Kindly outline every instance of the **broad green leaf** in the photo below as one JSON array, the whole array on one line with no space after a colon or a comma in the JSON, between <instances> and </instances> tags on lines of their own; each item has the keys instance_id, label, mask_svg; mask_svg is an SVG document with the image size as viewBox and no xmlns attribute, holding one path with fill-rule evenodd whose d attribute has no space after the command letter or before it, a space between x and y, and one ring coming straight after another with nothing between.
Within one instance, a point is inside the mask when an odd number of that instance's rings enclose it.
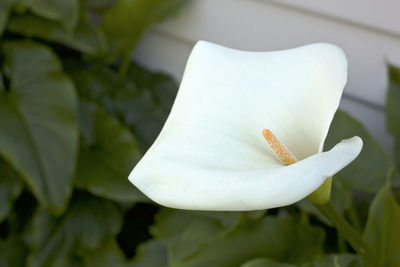
<instances>
[{"instance_id":1,"label":"broad green leaf","mask_svg":"<svg viewBox=\"0 0 400 267\"><path fill-rule=\"evenodd\" d=\"M138 66L132 64L127 73L127 79L135 83L138 93L136 97L124 98L121 97L117 107L123 115L124 121L129 125L148 147L153 143L160 131L170 111L178 90L178 84L170 77L160 73L153 73Z\"/></svg>"},{"instance_id":2,"label":"broad green leaf","mask_svg":"<svg viewBox=\"0 0 400 267\"><path fill-rule=\"evenodd\" d=\"M175 99L178 90L178 86L175 80L169 76L161 73L154 73L149 71L134 64L131 64L127 74L127 79L133 81L140 90L147 90L151 92L155 101L155 102L159 103L161 108L167 113L170 111Z\"/></svg>"},{"instance_id":3,"label":"broad green leaf","mask_svg":"<svg viewBox=\"0 0 400 267\"><path fill-rule=\"evenodd\" d=\"M115 240L106 240L99 248L92 250L87 250L80 256L74 256L57 262L54 267L162 267L166 266L167 258L165 249L154 240L149 241L138 246L135 258L131 260L126 259Z\"/></svg>"},{"instance_id":4,"label":"broad green leaf","mask_svg":"<svg viewBox=\"0 0 400 267\"><path fill-rule=\"evenodd\" d=\"M170 265L184 260L196 251L197 251L202 244L209 242L213 239L216 234L223 230L222 225L218 219L207 217L195 212L179 211L164 209L161 213L157 215L157 223L151 229L151 231L156 238L157 236L157 241L164 245L167 249L168 255L168 262Z\"/></svg>"},{"instance_id":5,"label":"broad green leaf","mask_svg":"<svg viewBox=\"0 0 400 267\"><path fill-rule=\"evenodd\" d=\"M202 220L198 219L191 222L186 225L180 232L179 239L176 240L168 246L169 263L171 264L177 263L183 261L189 257L203 245L207 242L211 241L216 234L221 231L221 226L215 221L208 220L204 219Z\"/></svg>"},{"instance_id":6,"label":"broad green leaf","mask_svg":"<svg viewBox=\"0 0 400 267\"><path fill-rule=\"evenodd\" d=\"M162 110L159 105L155 102L151 92L142 90L144 91L138 91L135 96L120 99L119 101L115 102L117 110L122 114L123 121L131 128L144 144L146 148L150 147L158 135L167 117L168 113Z\"/></svg>"},{"instance_id":7,"label":"broad green leaf","mask_svg":"<svg viewBox=\"0 0 400 267\"><path fill-rule=\"evenodd\" d=\"M391 191L390 185L388 182L376 196L372 202L370 208L366 227L364 233L364 239L375 254L375 258L379 261L377 267L391 267L400 266L400 207Z\"/></svg>"},{"instance_id":8,"label":"broad green leaf","mask_svg":"<svg viewBox=\"0 0 400 267\"><path fill-rule=\"evenodd\" d=\"M98 104L111 114L115 116L118 116L117 106L119 101L123 99L135 97L139 94L134 82L124 79L120 79L116 71L108 67L86 67L81 65L79 61L74 61L67 65L69 73L77 85L78 92L81 99L89 102L93 102Z\"/></svg>"},{"instance_id":9,"label":"broad green leaf","mask_svg":"<svg viewBox=\"0 0 400 267\"><path fill-rule=\"evenodd\" d=\"M15 0L1 0L0 3L0 36L1 36L4 30L8 20L11 6L17 1Z\"/></svg>"},{"instance_id":10,"label":"broad green leaf","mask_svg":"<svg viewBox=\"0 0 400 267\"><path fill-rule=\"evenodd\" d=\"M91 110L87 106L82 108L80 117L84 119L85 125L81 124L81 129L86 129L86 125L92 128L89 130L82 130L92 139L89 145L82 144L80 150L78 164L75 179L75 184L80 188L85 189L96 195L112 199L118 201L149 201L146 197L135 188L128 180L128 175L140 158L141 154L138 150L137 143L134 137L127 128L123 126L115 119L100 109L95 107Z\"/></svg>"},{"instance_id":11,"label":"broad green leaf","mask_svg":"<svg viewBox=\"0 0 400 267\"><path fill-rule=\"evenodd\" d=\"M239 266L242 267L299 267L299 265L290 264L286 263L282 263L278 262L265 258L259 258L257 259L253 259L248 261L241 265Z\"/></svg>"},{"instance_id":12,"label":"broad green leaf","mask_svg":"<svg viewBox=\"0 0 400 267\"><path fill-rule=\"evenodd\" d=\"M386 103L386 122L388 131L395 137L395 151L396 161L398 168L400 165L400 123L399 125L400 119L400 69L393 66L389 66L389 85L387 90Z\"/></svg>"},{"instance_id":13,"label":"broad green leaf","mask_svg":"<svg viewBox=\"0 0 400 267\"><path fill-rule=\"evenodd\" d=\"M31 15L19 15L11 18L7 27L7 30L14 33L21 34L28 37L34 37L56 42L63 45L68 46L88 54L93 54L100 53L106 49L106 45L104 37L100 31L95 27L88 23L86 16L82 15L74 31L67 31L60 23Z\"/></svg>"},{"instance_id":14,"label":"broad green leaf","mask_svg":"<svg viewBox=\"0 0 400 267\"><path fill-rule=\"evenodd\" d=\"M173 79L165 75L150 72L132 64L125 79L120 79L117 72L108 68L95 68L85 69L78 65L74 64L69 67L69 71L75 82L81 99L97 103L115 117L127 124L129 127L144 145L144 151L152 144L159 133L167 117L177 91L178 86Z\"/></svg>"},{"instance_id":15,"label":"broad green leaf","mask_svg":"<svg viewBox=\"0 0 400 267\"><path fill-rule=\"evenodd\" d=\"M151 233L161 242L165 244L177 239L183 230L192 223L198 221L208 222L213 225L218 225L220 230L223 230L231 227L238 223L238 221L242 219L243 216L254 219L259 219L265 215L265 211L239 212L206 211L191 211L163 208L156 214L156 223L151 228Z\"/></svg>"},{"instance_id":16,"label":"broad green leaf","mask_svg":"<svg viewBox=\"0 0 400 267\"><path fill-rule=\"evenodd\" d=\"M240 267L357 267L361 266L358 256L351 254L339 254L337 255L327 255L322 259L317 260L313 262L296 265L277 262L264 258L254 259L247 262Z\"/></svg>"},{"instance_id":17,"label":"broad green leaf","mask_svg":"<svg viewBox=\"0 0 400 267\"><path fill-rule=\"evenodd\" d=\"M253 258L262 257L267 257L273 260L291 263L300 263L312 260L317 256L321 254L323 249L324 233L321 229L309 225L299 224L290 217L279 219L275 217L267 216L266 218L256 219L252 219L248 217L243 217L235 227L227 230L218 235L211 241L204 244L193 254L180 263L172 265L181 267L208 266L238 266Z\"/></svg>"},{"instance_id":18,"label":"broad green leaf","mask_svg":"<svg viewBox=\"0 0 400 267\"><path fill-rule=\"evenodd\" d=\"M157 267L162 267L167 266L167 253L164 247L154 240L151 240L138 246L137 253L134 259L130 262L129 267L148 267L152 266Z\"/></svg>"},{"instance_id":19,"label":"broad green leaf","mask_svg":"<svg viewBox=\"0 0 400 267\"><path fill-rule=\"evenodd\" d=\"M357 267L362 266L360 260L360 259L357 255L351 254L339 254L335 255L326 255L322 260L318 260L312 263L310 263L302 264L301 267Z\"/></svg>"},{"instance_id":20,"label":"broad green leaf","mask_svg":"<svg viewBox=\"0 0 400 267\"><path fill-rule=\"evenodd\" d=\"M85 263L81 257L74 257L72 256L68 258L60 259L56 260L51 266L52 267L86 267L85 264Z\"/></svg>"},{"instance_id":21,"label":"broad green leaf","mask_svg":"<svg viewBox=\"0 0 400 267\"><path fill-rule=\"evenodd\" d=\"M393 162L389 155L385 152L381 146L369 133L362 124L345 112L343 111L338 111L335 116L331 125L329 133L325 143L325 150L329 149L342 140L356 135L361 137L364 143L363 148L359 156L350 164L334 176L334 179L339 179L342 181L343 185L350 188L368 192L377 192L385 183L386 173L393 164ZM392 178L392 183L396 185L400 185L400 176L396 171Z\"/></svg>"},{"instance_id":22,"label":"broad green leaf","mask_svg":"<svg viewBox=\"0 0 400 267\"><path fill-rule=\"evenodd\" d=\"M210 225L216 226L220 226L220 230L222 230L222 226L218 220L213 218L207 218L206 216L202 216L199 212L195 212L182 210L177 210L164 208L156 214L156 223L152 226L150 231L154 237L156 237L159 242L165 245L176 241L181 238L180 236L186 227L190 226L190 224L198 222L206 222L208 221Z\"/></svg>"},{"instance_id":23,"label":"broad green leaf","mask_svg":"<svg viewBox=\"0 0 400 267\"><path fill-rule=\"evenodd\" d=\"M246 217L254 219L258 219L264 217L267 211L263 210L258 210L260 211L246 211L242 212L232 211L188 211L187 210L188 214L192 214L197 216L204 217L210 220L217 220L220 225L224 228L232 227L233 226L237 224L242 218L242 217Z\"/></svg>"},{"instance_id":24,"label":"broad green leaf","mask_svg":"<svg viewBox=\"0 0 400 267\"><path fill-rule=\"evenodd\" d=\"M26 266L26 259L28 251L27 247L25 245L20 237L13 234L10 234L6 240L0 239L0 266L9 267L22 267Z\"/></svg>"},{"instance_id":25,"label":"broad green leaf","mask_svg":"<svg viewBox=\"0 0 400 267\"><path fill-rule=\"evenodd\" d=\"M251 218L260 218L265 215L265 211L255 212L214 212L192 211L186 211L167 209L163 209L156 215L156 224L150 228L152 233L159 242L168 248L168 258L170 265L184 260L192 254L204 244L211 241L218 234L233 226L244 216Z\"/></svg>"},{"instance_id":26,"label":"broad green leaf","mask_svg":"<svg viewBox=\"0 0 400 267\"><path fill-rule=\"evenodd\" d=\"M78 21L79 13L79 0L20 0L24 6L28 8L35 14L44 18L58 21L62 23L68 30L72 30L76 25Z\"/></svg>"},{"instance_id":27,"label":"broad green leaf","mask_svg":"<svg viewBox=\"0 0 400 267\"><path fill-rule=\"evenodd\" d=\"M120 212L112 202L102 199L96 198L86 193L77 192L71 200L71 204L65 214L60 217L55 217L51 215L44 210L39 210L34 218L31 251L29 258L29 262L31 267L40 266L49 266L56 261L60 261L72 254L83 253L87 250L92 250L100 247L103 243L116 235L120 229L122 221Z\"/></svg>"},{"instance_id":28,"label":"broad green leaf","mask_svg":"<svg viewBox=\"0 0 400 267\"><path fill-rule=\"evenodd\" d=\"M0 223L6 218L11 210L14 201L20 194L22 190L22 182L20 176L6 163L0 158Z\"/></svg>"},{"instance_id":29,"label":"broad green leaf","mask_svg":"<svg viewBox=\"0 0 400 267\"><path fill-rule=\"evenodd\" d=\"M0 91L0 155L19 172L41 204L52 212L61 213L65 208L72 190L72 178L77 153L78 133L78 127L76 119L77 107L77 101L74 87L71 81L62 71L61 65L57 58L47 47L31 42L9 42L4 45L5 59L5 73L10 82L9 89Z\"/></svg>"},{"instance_id":30,"label":"broad green leaf","mask_svg":"<svg viewBox=\"0 0 400 267\"><path fill-rule=\"evenodd\" d=\"M110 240L112 241L108 241L99 249L85 253L84 262L86 267L120 267L127 266L127 262L126 259L115 240Z\"/></svg>"},{"instance_id":31,"label":"broad green leaf","mask_svg":"<svg viewBox=\"0 0 400 267\"><path fill-rule=\"evenodd\" d=\"M103 28L114 54L121 55L125 58L129 57L135 45L146 30L155 23L159 22L173 14L187 1L185 0L119 0L115 5L104 13L103 24Z\"/></svg>"}]
</instances>

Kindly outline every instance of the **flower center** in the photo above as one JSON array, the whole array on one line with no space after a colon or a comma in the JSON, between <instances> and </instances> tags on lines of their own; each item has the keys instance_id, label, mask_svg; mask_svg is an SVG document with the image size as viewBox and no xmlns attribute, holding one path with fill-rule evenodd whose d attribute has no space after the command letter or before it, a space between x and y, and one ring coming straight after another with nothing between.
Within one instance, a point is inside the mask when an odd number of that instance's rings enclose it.
<instances>
[{"instance_id":1,"label":"flower center","mask_svg":"<svg viewBox=\"0 0 400 267\"><path fill-rule=\"evenodd\" d=\"M268 129L264 129L262 132L263 135L270 147L280 161L285 165L289 165L293 164L297 162L297 160L293 154L286 148L272 132Z\"/></svg>"}]
</instances>

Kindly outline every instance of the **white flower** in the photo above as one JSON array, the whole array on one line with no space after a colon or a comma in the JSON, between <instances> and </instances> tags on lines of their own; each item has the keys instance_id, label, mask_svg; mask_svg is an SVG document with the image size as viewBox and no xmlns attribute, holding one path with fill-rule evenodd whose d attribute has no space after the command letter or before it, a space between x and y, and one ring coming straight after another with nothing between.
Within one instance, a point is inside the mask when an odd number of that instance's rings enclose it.
<instances>
[{"instance_id":1,"label":"white flower","mask_svg":"<svg viewBox=\"0 0 400 267\"><path fill-rule=\"evenodd\" d=\"M200 210L258 210L288 205L301 200L321 186L327 178L332 176L356 158L362 147L362 141L358 136L343 141L327 152L322 152L323 145L334 114L337 109L347 77L347 61L342 50L330 44L314 44L288 50L271 52L250 52L234 50L200 40L194 48L188 61L179 91L171 112L158 138L129 176L129 180L151 199L159 204L174 208ZM299 161L289 166L282 163L263 137L263 129L269 129ZM284 147L277 143L277 150Z\"/></svg>"}]
</instances>

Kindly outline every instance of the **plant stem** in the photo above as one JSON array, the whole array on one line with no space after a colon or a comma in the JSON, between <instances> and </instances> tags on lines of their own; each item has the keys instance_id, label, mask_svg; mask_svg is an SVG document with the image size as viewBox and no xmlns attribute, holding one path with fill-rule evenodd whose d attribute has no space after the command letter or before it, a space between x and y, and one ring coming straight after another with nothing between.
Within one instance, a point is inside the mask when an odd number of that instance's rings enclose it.
<instances>
[{"instance_id":1,"label":"plant stem","mask_svg":"<svg viewBox=\"0 0 400 267\"><path fill-rule=\"evenodd\" d=\"M373 259L373 254L369 247L366 244L358 232L341 216L337 213L330 203L322 205L313 204L333 225L344 238L363 259L366 266L376 266L374 257Z\"/></svg>"}]
</instances>

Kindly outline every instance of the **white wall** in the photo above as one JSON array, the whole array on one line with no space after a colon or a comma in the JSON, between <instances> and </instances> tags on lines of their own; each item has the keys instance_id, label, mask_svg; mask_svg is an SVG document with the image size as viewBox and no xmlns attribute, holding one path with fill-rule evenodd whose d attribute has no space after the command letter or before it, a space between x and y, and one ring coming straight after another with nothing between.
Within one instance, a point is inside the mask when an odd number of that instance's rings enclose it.
<instances>
[{"instance_id":1,"label":"white wall","mask_svg":"<svg viewBox=\"0 0 400 267\"><path fill-rule=\"evenodd\" d=\"M333 1L321 0L191 0L179 16L151 30L139 45L134 54L134 59L152 69L170 73L180 80L184 69L185 63L193 45L198 40L202 39L239 49L262 51L286 49L314 42L330 42L343 48L349 60L349 77L341 107L345 109L364 122L367 127L381 142L389 150L392 146L391 137L386 133L383 108L387 81L385 61L400 65L400 1L394 0L337 0Z\"/></svg>"}]
</instances>

